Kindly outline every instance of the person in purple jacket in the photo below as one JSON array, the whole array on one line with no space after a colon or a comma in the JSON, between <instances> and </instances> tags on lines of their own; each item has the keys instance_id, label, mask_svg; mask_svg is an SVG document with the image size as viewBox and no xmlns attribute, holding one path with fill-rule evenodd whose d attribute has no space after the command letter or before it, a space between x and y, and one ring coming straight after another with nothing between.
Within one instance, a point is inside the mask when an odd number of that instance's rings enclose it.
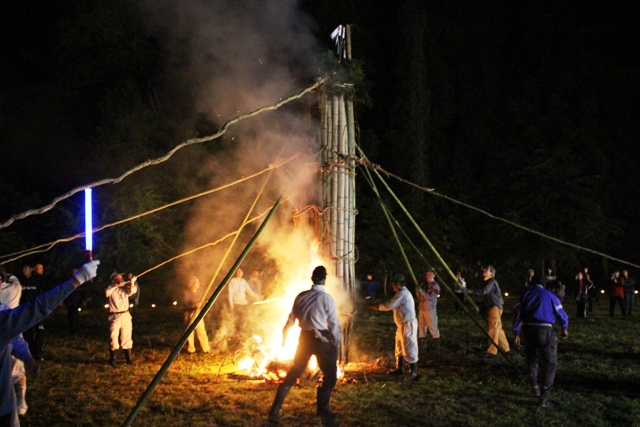
<instances>
[{"instance_id":1,"label":"person in purple jacket","mask_svg":"<svg viewBox=\"0 0 640 427\"><path fill-rule=\"evenodd\" d=\"M6 305L0 303L0 427L14 427L16 413L16 399L11 374L11 355L27 358L28 348L20 333L39 323L45 318L72 292L80 285L95 277L99 261L95 260L85 264L76 272L72 278L47 292L39 295L33 301L22 304L13 309L9 309Z\"/></svg>"},{"instance_id":2,"label":"person in purple jacket","mask_svg":"<svg viewBox=\"0 0 640 427\"><path fill-rule=\"evenodd\" d=\"M516 346L524 345L524 353L529 372L531 384L535 395L539 397L540 406L544 408L548 407L548 400L553 384L557 366L557 339L554 333L553 326L556 321L560 322L561 330L560 335L563 339L568 337L569 320L560 300L551 292L545 289L542 284L543 280L539 277L535 277L513 309L513 328ZM541 387L538 381L539 367Z\"/></svg>"}]
</instances>

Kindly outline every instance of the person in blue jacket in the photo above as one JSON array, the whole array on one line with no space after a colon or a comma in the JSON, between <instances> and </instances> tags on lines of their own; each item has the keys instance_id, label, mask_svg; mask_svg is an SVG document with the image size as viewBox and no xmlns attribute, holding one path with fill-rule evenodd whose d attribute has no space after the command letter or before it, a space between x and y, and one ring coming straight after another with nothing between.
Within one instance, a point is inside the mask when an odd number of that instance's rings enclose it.
<instances>
[{"instance_id":1,"label":"person in blue jacket","mask_svg":"<svg viewBox=\"0 0 640 427\"><path fill-rule=\"evenodd\" d=\"M535 277L527 287L527 289L513 309L513 328L516 346L524 345L524 353L534 394L539 397L540 406L548 408L548 400L553 384L557 366L557 340L553 328L554 323L559 322L561 327L560 337L568 338L569 319L559 299L551 292L545 289L542 284L543 280L539 277ZM540 387L538 381L540 372Z\"/></svg>"},{"instance_id":2,"label":"person in blue jacket","mask_svg":"<svg viewBox=\"0 0 640 427\"><path fill-rule=\"evenodd\" d=\"M9 309L6 305L0 303L0 427L13 427L16 422L16 400L11 373L11 355L18 357L25 356L26 344L22 338L21 333L39 323L45 318L72 292L79 286L96 276L99 261L95 260L85 264L75 273L73 277L54 288L36 297L33 301L22 304L13 309Z\"/></svg>"}]
</instances>

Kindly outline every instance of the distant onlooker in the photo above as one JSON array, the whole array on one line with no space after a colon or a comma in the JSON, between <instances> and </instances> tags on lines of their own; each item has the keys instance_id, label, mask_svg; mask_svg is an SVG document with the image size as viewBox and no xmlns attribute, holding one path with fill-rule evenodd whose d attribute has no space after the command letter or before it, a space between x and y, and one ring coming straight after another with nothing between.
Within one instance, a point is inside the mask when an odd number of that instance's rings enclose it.
<instances>
[{"instance_id":1,"label":"distant onlooker","mask_svg":"<svg viewBox=\"0 0 640 427\"><path fill-rule=\"evenodd\" d=\"M632 316L634 307L635 294L636 288L636 282L634 278L629 275L628 270L624 269L622 273L624 281L624 297L627 313L630 316Z\"/></svg>"},{"instance_id":2,"label":"distant onlooker","mask_svg":"<svg viewBox=\"0 0 640 427\"><path fill-rule=\"evenodd\" d=\"M577 308L577 317L582 318L586 318L587 314L587 307L589 295L589 290L593 287L593 283L582 273L584 272L578 272L576 276L575 284Z\"/></svg>"},{"instance_id":3,"label":"distant onlooker","mask_svg":"<svg viewBox=\"0 0 640 427\"><path fill-rule=\"evenodd\" d=\"M378 290L381 286L377 280L373 279L373 275L370 273L366 273L366 280L361 284L361 288L364 293L365 299L370 299L375 297Z\"/></svg>"},{"instance_id":4,"label":"distant onlooker","mask_svg":"<svg viewBox=\"0 0 640 427\"><path fill-rule=\"evenodd\" d=\"M535 273L533 269L528 269L524 284L526 288L527 287L530 286L532 278L534 277Z\"/></svg>"},{"instance_id":5,"label":"distant onlooker","mask_svg":"<svg viewBox=\"0 0 640 427\"><path fill-rule=\"evenodd\" d=\"M183 291L184 317L184 321L186 325L190 325L193 320L197 317L201 310L202 291L200 288L200 282L197 276L192 276L189 281L187 288ZM204 353L210 353L210 347L204 321L203 318L197 325L194 331L189 336L187 340L187 350L189 355L193 355L196 351L194 334L196 335Z\"/></svg>"},{"instance_id":6,"label":"distant onlooker","mask_svg":"<svg viewBox=\"0 0 640 427\"><path fill-rule=\"evenodd\" d=\"M22 289L21 304L27 302L32 302L41 294L50 289L50 283L44 272L44 268L43 264L39 263L34 266L30 277L26 283L22 283ZM43 349L45 333L45 326L43 321L42 321L25 331L23 334L25 340L29 345L30 352L36 360L43 360Z\"/></svg>"},{"instance_id":7,"label":"distant onlooker","mask_svg":"<svg viewBox=\"0 0 640 427\"><path fill-rule=\"evenodd\" d=\"M620 307L623 319L626 317L626 310L624 298L625 286L625 282L624 278L620 276L620 271L615 271L612 276L610 282L610 308L609 306L610 317L613 317L616 303L618 303Z\"/></svg>"},{"instance_id":8,"label":"distant onlooker","mask_svg":"<svg viewBox=\"0 0 640 427\"><path fill-rule=\"evenodd\" d=\"M553 292L555 290L557 277L556 276L553 272L553 268L549 268L548 267L546 276L544 278L544 288L548 290Z\"/></svg>"}]
</instances>

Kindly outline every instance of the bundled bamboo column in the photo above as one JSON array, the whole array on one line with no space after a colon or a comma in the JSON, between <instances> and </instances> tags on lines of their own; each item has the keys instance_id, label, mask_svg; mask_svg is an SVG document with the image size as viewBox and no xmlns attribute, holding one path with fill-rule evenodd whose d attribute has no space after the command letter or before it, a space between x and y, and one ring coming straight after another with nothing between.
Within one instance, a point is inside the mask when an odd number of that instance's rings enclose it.
<instances>
[{"instance_id":1,"label":"bundled bamboo column","mask_svg":"<svg viewBox=\"0 0 640 427\"><path fill-rule=\"evenodd\" d=\"M351 295L356 288L355 275L355 163L352 159L355 153L355 122L352 102L349 95L352 84L348 83L335 86L324 92L320 100L320 116L322 121L319 134L319 139L322 167L319 176L319 195L321 240L323 254L331 259L332 273L340 282L345 290ZM349 320L342 328L341 361L346 362L349 336L351 325ZM347 26L347 37L350 41L349 26ZM350 60L350 52L346 57Z\"/></svg>"}]
</instances>

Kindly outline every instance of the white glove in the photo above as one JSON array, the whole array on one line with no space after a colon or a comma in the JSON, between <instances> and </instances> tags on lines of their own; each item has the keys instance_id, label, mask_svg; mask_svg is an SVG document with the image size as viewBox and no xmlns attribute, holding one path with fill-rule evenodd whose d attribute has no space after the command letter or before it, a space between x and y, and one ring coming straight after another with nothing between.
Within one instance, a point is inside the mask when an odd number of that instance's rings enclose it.
<instances>
[{"instance_id":1,"label":"white glove","mask_svg":"<svg viewBox=\"0 0 640 427\"><path fill-rule=\"evenodd\" d=\"M97 273L97 269L100 262L99 260L94 260L85 264L79 268L73 276L78 283L82 284L96 277Z\"/></svg>"}]
</instances>

